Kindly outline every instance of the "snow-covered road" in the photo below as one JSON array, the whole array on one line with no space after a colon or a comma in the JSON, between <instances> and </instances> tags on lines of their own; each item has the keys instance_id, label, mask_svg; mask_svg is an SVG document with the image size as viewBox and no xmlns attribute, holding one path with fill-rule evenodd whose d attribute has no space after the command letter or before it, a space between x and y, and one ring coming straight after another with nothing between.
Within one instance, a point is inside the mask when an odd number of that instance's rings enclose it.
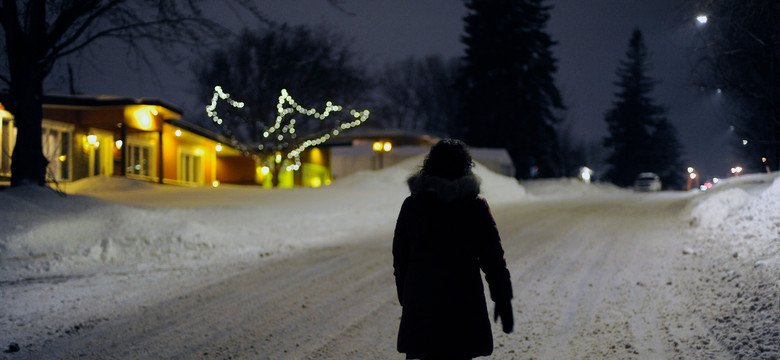
<instances>
[{"instance_id":1,"label":"snow-covered road","mask_svg":"<svg viewBox=\"0 0 780 360\"><path fill-rule=\"evenodd\" d=\"M161 359L165 358L186 359L333 359L337 358L376 359L392 358L395 352L392 346L398 307L392 286L392 274L388 272L389 256L385 246L351 245L307 251L296 256L273 260L224 280L162 302L127 312L84 331L61 338L36 351L35 358L50 359L88 358L95 359Z\"/></svg>"},{"instance_id":2,"label":"snow-covered road","mask_svg":"<svg viewBox=\"0 0 780 360\"><path fill-rule=\"evenodd\" d=\"M686 348L692 334L708 334L708 328L694 314L687 313L683 274L682 236L687 225L679 219L690 197L684 194L636 196L632 194L582 198L565 201L535 201L494 207L514 282L516 330L507 336L496 329L495 359L656 358L692 357L696 349ZM356 243L308 250L292 256L269 261L219 282L158 303L132 309L58 339L34 351L35 358L124 358L373 359L403 358L395 352L395 338L400 308L395 298L390 251L390 233Z\"/></svg>"},{"instance_id":3,"label":"snow-covered road","mask_svg":"<svg viewBox=\"0 0 780 360\"><path fill-rule=\"evenodd\" d=\"M395 297L390 247L395 218L406 191L402 180L417 167L420 158L405 165L346 178L324 189L266 190L250 187L191 188L164 186L118 178L98 179L68 185L68 198L37 188L0 191L0 352L0 359L193 359L402 359L395 351L395 338L401 309ZM485 195L490 202L502 236L514 285L515 332L505 335L495 326L495 359L679 359L780 358L780 213L780 183L776 174L739 177L709 192L639 194L602 185L586 185L570 179L517 183L477 167Z\"/></svg>"},{"instance_id":4,"label":"snow-covered road","mask_svg":"<svg viewBox=\"0 0 780 360\"><path fill-rule=\"evenodd\" d=\"M679 220L689 198L684 195L664 195L600 197L567 201L532 203L496 212L501 227L507 230L504 236L515 289L516 332L511 335L500 334L495 358L500 359L576 359L673 358L681 352L691 359L693 351L673 347L675 342L685 344L684 334L675 334L674 329L692 326L695 334L707 333L706 327L687 314L684 302L688 300L676 285L684 282L680 277L682 254L678 250L685 241L685 224Z\"/></svg>"}]
</instances>

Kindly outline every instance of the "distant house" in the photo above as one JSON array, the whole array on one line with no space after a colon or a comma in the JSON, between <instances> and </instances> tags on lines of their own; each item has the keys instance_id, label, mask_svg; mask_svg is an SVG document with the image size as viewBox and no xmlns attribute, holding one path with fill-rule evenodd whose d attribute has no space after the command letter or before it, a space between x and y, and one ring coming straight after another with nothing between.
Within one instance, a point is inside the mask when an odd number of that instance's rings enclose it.
<instances>
[{"instance_id":1,"label":"distant house","mask_svg":"<svg viewBox=\"0 0 780 360\"><path fill-rule=\"evenodd\" d=\"M228 139L205 129L181 120L182 110L175 106L162 100L146 98L139 99L108 96L45 96L43 103L43 151L48 160L47 178L51 181L66 182L93 176L117 175L165 183L184 184L256 183L256 157L241 152L231 145ZM10 162L16 136L13 115L3 109L0 113L2 124L0 128L0 147L2 154L0 165L0 177L11 177Z\"/></svg>"},{"instance_id":2,"label":"distant house","mask_svg":"<svg viewBox=\"0 0 780 360\"><path fill-rule=\"evenodd\" d=\"M375 170L397 164L411 157L426 154L434 144L442 139L424 134L398 129L383 129L359 128L341 136L329 147L331 172L335 180L362 170ZM471 148L470 151L473 159L492 171L501 174L512 177L515 175L515 169L506 149L490 148ZM389 144L387 151L384 144Z\"/></svg>"},{"instance_id":3,"label":"distant house","mask_svg":"<svg viewBox=\"0 0 780 360\"><path fill-rule=\"evenodd\" d=\"M223 183L272 185L267 162L275 159L263 159L258 155L239 150L253 147L232 143L228 138L181 119L183 110L160 99L104 96L44 96L42 138L44 154L49 161L47 176L48 181L69 182L92 176L120 176L164 183L190 185L206 185ZM357 128L317 147L311 147L301 154L301 168L296 171L282 169L279 175L280 187L308 186L317 187L362 170L375 170L394 165L411 157L424 154L440 139L426 135L397 129ZM2 123L0 130L0 179L11 177L11 157L16 137L13 115L4 109L0 103L0 116ZM505 149L471 148L472 158L493 171L508 176L514 176L514 167ZM290 165L288 159L282 159L283 165Z\"/></svg>"}]
</instances>

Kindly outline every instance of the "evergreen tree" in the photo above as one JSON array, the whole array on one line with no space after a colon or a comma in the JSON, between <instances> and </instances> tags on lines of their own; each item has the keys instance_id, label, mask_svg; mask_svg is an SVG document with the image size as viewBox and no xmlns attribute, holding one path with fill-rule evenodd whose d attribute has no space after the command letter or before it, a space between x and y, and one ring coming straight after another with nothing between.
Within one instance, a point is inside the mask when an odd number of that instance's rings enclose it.
<instances>
[{"instance_id":1,"label":"evergreen tree","mask_svg":"<svg viewBox=\"0 0 780 360\"><path fill-rule=\"evenodd\" d=\"M646 75L649 68L649 56L640 31L633 30L625 60L621 60L617 71L618 81L614 84L619 87L612 109L607 112L605 119L608 126L608 134L603 143L609 151L607 162L610 167L606 174L607 179L620 186L630 186L638 173L650 171L658 173L666 185L678 186L681 180L675 177L675 171L680 172L680 155L682 147L676 137L675 130L665 117L666 108L655 104L650 94L657 82Z\"/></svg>"},{"instance_id":2,"label":"evergreen tree","mask_svg":"<svg viewBox=\"0 0 780 360\"><path fill-rule=\"evenodd\" d=\"M543 177L557 176L559 167L557 135L555 125L561 121L552 113L556 109L563 109L561 96L554 82L553 75L557 69L556 61L551 52L551 48L555 43L545 31L549 11L551 7L542 5L543 0L469 0L465 3L469 11L465 19L465 34L462 39L467 50L458 80L460 108L458 118L460 137L472 146L506 148L513 160L518 178L528 178L537 174Z\"/></svg>"},{"instance_id":3,"label":"evergreen tree","mask_svg":"<svg viewBox=\"0 0 780 360\"><path fill-rule=\"evenodd\" d=\"M651 167L659 176L663 184L664 188L675 189L683 189L685 185L687 173L683 172L682 156L683 148L681 144L678 140L676 130L672 124L665 118L660 118L655 125L655 129L651 137L652 150Z\"/></svg>"}]
</instances>

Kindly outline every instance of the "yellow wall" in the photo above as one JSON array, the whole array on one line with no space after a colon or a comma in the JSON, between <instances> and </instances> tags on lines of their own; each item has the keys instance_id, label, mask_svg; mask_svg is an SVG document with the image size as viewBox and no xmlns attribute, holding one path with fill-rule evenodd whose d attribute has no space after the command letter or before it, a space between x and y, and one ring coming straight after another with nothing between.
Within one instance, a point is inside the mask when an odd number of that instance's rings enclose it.
<instances>
[{"instance_id":1,"label":"yellow wall","mask_svg":"<svg viewBox=\"0 0 780 360\"><path fill-rule=\"evenodd\" d=\"M122 109L123 118L125 119L125 124L130 128L146 131L159 131L163 125L163 113L165 112L163 108L158 106L142 105L137 105L135 106L127 106Z\"/></svg>"},{"instance_id":2,"label":"yellow wall","mask_svg":"<svg viewBox=\"0 0 780 360\"><path fill-rule=\"evenodd\" d=\"M248 156L239 155L237 156L218 156L216 159L216 166L217 180L224 183L235 183L244 184L255 183L255 160Z\"/></svg>"},{"instance_id":3,"label":"yellow wall","mask_svg":"<svg viewBox=\"0 0 780 360\"><path fill-rule=\"evenodd\" d=\"M122 153L112 142L122 138L122 126L126 127L126 140L145 138L153 138L153 141L144 141L145 146L154 148L154 163L147 178L159 178L164 182L181 183L180 164L183 152L199 157L201 169L197 177L197 183L209 185L216 181L240 183L254 183L257 179L255 172L255 160L232 148L222 145L222 151L217 151L218 142L166 123L164 119L177 118L181 115L164 107L153 105L129 105L97 107L53 106L44 105L43 113L45 118L74 125L71 144L72 151L69 158L72 162L71 176L73 180L89 176L91 170L89 152L85 150L81 140L88 135L99 133L105 141L101 141L100 147L111 147L111 151L106 151L104 158L107 163L105 172L119 174L128 159L122 159ZM292 171L280 177L286 186L292 186L294 179ZM180 130L180 135L176 136L176 130Z\"/></svg>"},{"instance_id":4,"label":"yellow wall","mask_svg":"<svg viewBox=\"0 0 780 360\"><path fill-rule=\"evenodd\" d=\"M320 148L314 147L306 150L301 157L302 164L301 173L301 184L299 185L310 187L317 187L330 184L332 180L330 169L330 153L329 148Z\"/></svg>"},{"instance_id":5,"label":"yellow wall","mask_svg":"<svg viewBox=\"0 0 780 360\"><path fill-rule=\"evenodd\" d=\"M331 174L329 168L320 165L308 163L304 163L302 166L302 186L311 187L318 187L328 185L332 182Z\"/></svg>"},{"instance_id":6,"label":"yellow wall","mask_svg":"<svg viewBox=\"0 0 780 360\"><path fill-rule=\"evenodd\" d=\"M216 147L219 143L214 141L194 134L169 124L165 123L163 126L163 158L164 170L163 168L164 179L173 182L179 182L180 178L179 169L181 156L182 152L194 154L201 158L201 184L210 184L216 180L216 160L217 154ZM176 136L176 130L180 130L181 136Z\"/></svg>"},{"instance_id":7,"label":"yellow wall","mask_svg":"<svg viewBox=\"0 0 780 360\"><path fill-rule=\"evenodd\" d=\"M163 163L162 174L158 175L164 180L177 181L178 161L176 151L178 142L175 138L174 131L170 125L163 127L162 140L162 165Z\"/></svg>"}]
</instances>

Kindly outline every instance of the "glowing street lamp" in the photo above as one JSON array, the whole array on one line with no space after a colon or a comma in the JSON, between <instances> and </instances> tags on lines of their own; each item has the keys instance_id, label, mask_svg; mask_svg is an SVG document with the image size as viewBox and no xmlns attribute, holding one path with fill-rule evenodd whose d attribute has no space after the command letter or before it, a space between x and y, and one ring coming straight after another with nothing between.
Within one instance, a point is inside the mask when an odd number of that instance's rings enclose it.
<instances>
[{"instance_id":1,"label":"glowing street lamp","mask_svg":"<svg viewBox=\"0 0 780 360\"><path fill-rule=\"evenodd\" d=\"M389 152L392 148L392 143L388 141L377 141L373 143L373 150L378 153L379 163L379 169L383 169L383 155L385 152Z\"/></svg>"},{"instance_id":2,"label":"glowing street lamp","mask_svg":"<svg viewBox=\"0 0 780 360\"><path fill-rule=\"evenodd\" d=\"M580 168L580 172L579 177L584 183L589 184L591 181L591 179L594 171L586 166L584 166Z\"/></svg>"},{"instance_id":3,"label":"glowing street lamp","mask_svg":"<svg viewBox=\"0 0 780 360\"><path fill-rule=\"evenodd\" d=\"M703 14L696 16L696 21L701 25L703 25L707 24L708 20L708 16Z\"/></svg>"},{"instance_id":4,"label":"glowing street lamp","mask_svg":"<svg viewBox=\"0 0 780 360\"><path fill-rule=\"evenodd\" d=\"M696 180L697 186L699 185L698 174L694 168L692 167L688 167L687 170L688 174L687 186L687 190L690 191L692 187L693 181Z\"/></svg>"},{"instance_id":5,"label":"glowing street lamp","mask_svg":"<svg viewBox=\"0 0 780 360\"><path fill-rule=\"evenodd\" d=\"M731 168L731 173L735 175L735 176L739 176L739 175L743 170L744 169L740 166L736 166L736 167Z\"/></svg>"}]
</instances>

